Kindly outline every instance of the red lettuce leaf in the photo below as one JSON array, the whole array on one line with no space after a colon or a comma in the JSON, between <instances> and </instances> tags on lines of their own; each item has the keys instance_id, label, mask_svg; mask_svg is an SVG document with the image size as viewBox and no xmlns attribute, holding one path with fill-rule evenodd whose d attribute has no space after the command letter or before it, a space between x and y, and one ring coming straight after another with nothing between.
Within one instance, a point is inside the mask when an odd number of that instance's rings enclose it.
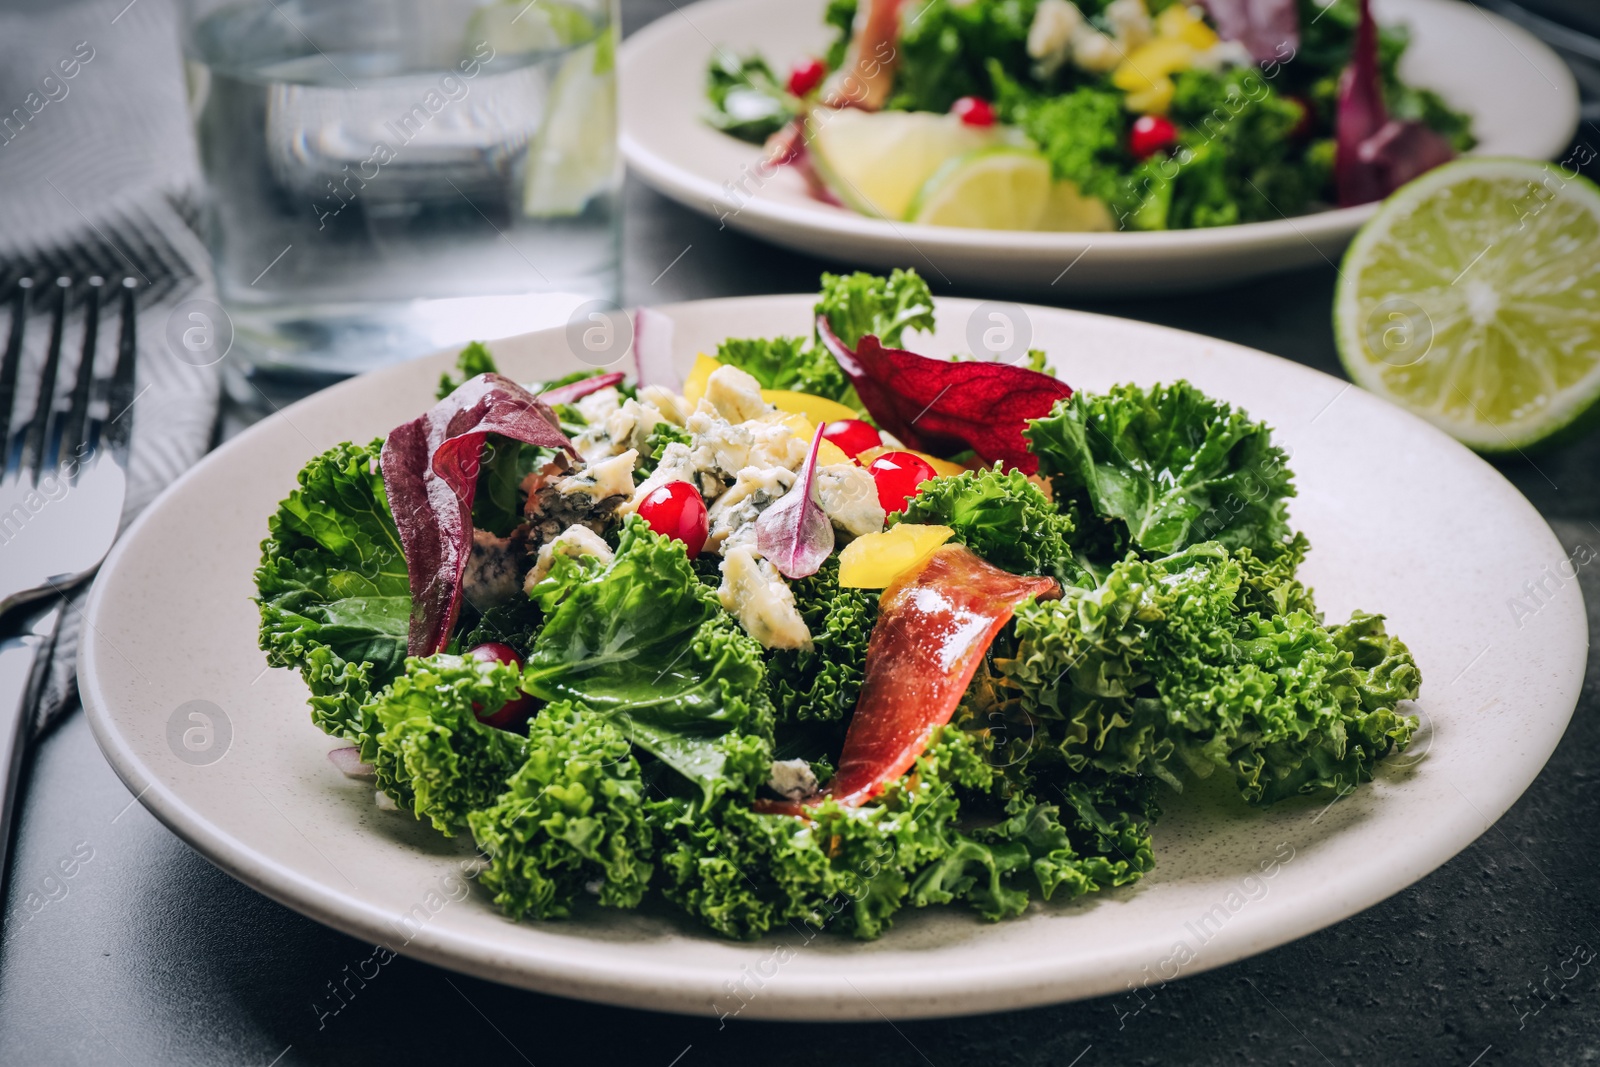
<instances>
[{"instance_id":1,"label":"red lettuce leaf","mask_svg":"<svg viewBox=\"0 0 1600 1067\"><path fill-rule=\"evenodd\" d=\"M1336 118L1336 152L1334 173L1338 205L1351 206L1379 200L1417 176L1453 158L1455 153L1447 138L1419 122L1390 119L1383 99L1378 56L1378 31L1367 0L1360 0L1360 19L1356 31L1351 61L1342 75Z\"/></svg>"},{"instance_id":2,"label":"red lettuce leaf","mask_svg":"<svg viewBox=\"0 0 1600 1067\"><path fill-rule=\"evenodd\" d=\"M1257 62L1286 61L1294 56L1299 47L1299 21L1296 0L1199 0L1217 27L1218 36L1225 41L1239 41Z\"/></svg>"},{"instance_id":3,"label":"red lettuce leaf","mask_svg":"<svg viewBox=\"0 0 1600 1067\"><path fill-rule=\"evenodd\" d=\"M583 379L540 392L537 397L547 405L570 404L584 397L608 387L612 387L622 382L626 376L621 372L612 372Z\"/></svg>"},{"instance_id":4,"label":"red lettuce leaf","mask_svg":"<svg viewBox=\"0 0 1600 1067\"><path fill-rule=\"evenodd\" d=\"M825 316L817 316L818 336L850 379L864 407L880 425L912 449L949 456L971 448L986 465L998 461L1032 475L1039 465L1022 434L1027 422L1047 415L1055 403L1072 395L1071 387L1048 375L1005 363L978 361L950 362L882 346L877 337L865 335L853 351L834 334Z\"/></svg>"},{"instance_id":5,"label":"red lettuce leaf","mask_svg":"<svg viewBox=\"0 0 1600 1067\"><path fill-rule=\"evenodd\" d=\"M1013 575L986 562L965 546L951 544L938 549L923 567L893 583L881 596L878 618L869 641L861 693L842 748L836 772L825 794L848 806L863 804L882 792L887 783L905 774L929 744L936 729L949 721L996 634L1010 620L1017 605L1031 598L1059 596L1060 588L1054 578ZM806 805L821 802L821 795L806 801L757 801L757 811L803 815Z\"/></svg>"},{"instance_id":6,"label":"red lettuce leaf","mask_svg":"<svg viewBox=\"0 0 1600 1067\"><path fill-rule=\"evenodd\" d=\"M797 579L813 575L833 552L835 540L832 524L813 494L813 484L820 445L825 425L817 428L801 478L793 488L758 517L756 524L757 548L786 578Z\"/></svg>"},{"instance_id":7,"label":"red lettuce leaf","mask_svg":"<svg viewBox=\"0 0 1600 1067\"><path fill-rule=\"evenodd\" d=\"M472 509L484 440L492 433L532 445L574 452L549 404L500 374L485 373L468 380L421 417L396 427L387 437L380 455L381 473L406 560L412 604L407 650L413 655L430 655L445 649L459 610L463 573L472 546Z\"/></svg>"}]
</instances>

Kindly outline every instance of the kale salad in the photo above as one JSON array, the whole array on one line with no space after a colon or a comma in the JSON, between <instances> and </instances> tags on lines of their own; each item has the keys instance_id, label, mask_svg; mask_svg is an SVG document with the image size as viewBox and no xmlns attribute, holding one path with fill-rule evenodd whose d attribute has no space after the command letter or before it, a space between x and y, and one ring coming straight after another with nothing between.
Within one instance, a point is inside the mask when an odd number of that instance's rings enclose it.
<instances>
[{"instance_id":1,"label":"kale salad","mask_svg":"<svg viewBox=\"0 0 1600 1067\"><path fill-rule=\"evenodd\" d=\"M316 726L348 743L329 757L347 774L375 779L378 803L473 841L483 857L480 887L513 920L662 901L728 938L750 938L794 921L866 939L879 937L902 909L954 904L992 920L1136 881L1155 864L1151 834L1163 797L1213 777L1254 806L1355 788L1417 728L1402 706L1421 686L1414 658L1373 613L1328 621L1296 574L1310 546L1286 521L1292 474L1267 425L1182 381L1085 393L1054 377L1037 351L1018 363L932 358L903 348L934 325L934 303L920 277L825 274L810 336L728 339L683 380L641 358L636 378L596 371L525 385L503 377L482 345L469 346L430 409L377 440L343 443L310 460L269 522L257 574L261 645L270 664L301 672Z\"/></svg>"},{"instance_id":2,"label":"kale salad","mask_svg":"<svg viewBox=\"0 0 1600 1067\"><path fill-rule=\"evenodd\" d=\"M1406 181L1474 146L1470 119L1428 88L1408 84L1398 69L1410 37L1406 26L1376 26L1364 0L847 0L828 0L822 16L833 38L824 55L800 57L784 75L766 57L714 47L707 78L707 122L734 137L765 145L767 164L794 167L817 198L878 218L956 227L1034 231L1161 230L1212 227L1275 219L1380 199Z\"/></svg>"}]
</instances>

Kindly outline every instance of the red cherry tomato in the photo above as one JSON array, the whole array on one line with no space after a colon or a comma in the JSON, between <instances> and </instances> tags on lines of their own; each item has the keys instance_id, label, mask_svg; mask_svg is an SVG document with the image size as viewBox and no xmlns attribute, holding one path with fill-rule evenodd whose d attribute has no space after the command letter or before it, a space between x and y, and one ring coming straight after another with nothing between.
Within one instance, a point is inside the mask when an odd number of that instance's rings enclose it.
<instances>
[{"instance_id":1,"label":"red cherry tomato","mask_svg":"<svg viewBox=\"0 0 1600 1067\"><path fill-rule=\"evenodd\" d=\"M820 60L814 57L808 57L796 62L791 69L786 91L797 97L804 97L819 86L826 76L827 68Z\"/></svg>"},{"instance_id":2,"label":"red cherry tomato","mask_svg":"<svg viewBox=\"0 0 1600 1067\"><path fill-rule=\"evenodd\" d=\"M951 108L951 113L956 115L964 124L977 127L990 127L996 123L996 114L992 105L984 99L967 95L956 100Z\"/></svg>"},{"instance_id":3,"label":"red cherry tomato","mask_svg":"<svg viewBox=\"0 0 1600 1067\"><path fill-rule=\"evenodd\" d=\"M1132 126L1129 138L1129 150L1136 158L1143 159L1165 149L1177 140L1177 131L1172 122L1163 116L1145 115L1137 119Z\"/></svg>"},{"instance_id":4,"label":"red cherry tomato","mask_svg":"<svg viewBox=\"0 0 1600 1067\"><path fill-rule=\"evenodd\" d=\"M910 499L917 495L921 484L937 476L934 468L919 456L908 452L898 451L886 453L876 458L868 467L875 481L880 504L888 514L892 514L903 510Z\"/></svg>"},{"instance_id":5,"label":"red cherry tomato","mask_svg":"<svg viewBox=\"0 0 1600 1067\"><path fill-rule=\"evenodd\" d=\"M858 419L843 419L830 422L825 425L822 432L823 438L831 442L853 458L862 452L882 445L882 440L879 434L870 424Z\"/></svg>"},{"instance_id":6,"label":"red cherry tomato","mask_svg":"<svg viewBox=\"0 0 1600 1067\"><path fill-rule=\"evenodd\" d=\"M485 712L481 705L474 703L473 710L476 718L486 725L502 729L512 729L518 727L531 713L535 700L519 691L519 695L492 712ZM521 657L508 645L496 641L475 646L466 653L467 657L483 662L509 664L520 671L524 665Z\"/></svg>"},{"instance_id":7,"label":"red cherry tomato","mask_svg":"<svg viewBox=\"0 0 1600 1067\"><path fill-rule=\"evenodd\" d=\"M638 509L639 514L656 533L679 540L685 544L687 554L690 559L696 558L704 545L709 529L706 505L698 488L686 481L674 481L663 484L645 497Z\"/></svg>"}]
</instances>

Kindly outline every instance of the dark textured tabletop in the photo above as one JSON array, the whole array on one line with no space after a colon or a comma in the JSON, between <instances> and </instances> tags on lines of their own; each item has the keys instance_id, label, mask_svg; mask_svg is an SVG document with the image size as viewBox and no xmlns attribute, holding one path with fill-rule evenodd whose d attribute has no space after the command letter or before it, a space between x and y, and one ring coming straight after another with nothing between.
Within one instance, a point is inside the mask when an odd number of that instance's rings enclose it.
<instances>
[{"instance_id":1,"label":"dark textured tabletop","mask_svg":"<svg viewBox=\"0 0 1600 1067\"><path fill-rule=\"evenodd\" d=\"M148 815L113 775L78 712L44 739L32 755L4 906L0 962L0 1064L587 1063L690 1067L707 1063L1104 1065L1109 1064L1571 1064L1600 1060L1600 728L1592 657L1579 706L1563 741L1534 784L1504 817L1446 865L1407 890L1337 925L1266 953L1149 992L997 1015L911 1022L825 1025L756 1023L652 1014L533 995L397 957L363 982L346 981L358 968L371 976L373 948L275 904L220 872ZM796 256L720 229L629 179L625 219L625 295L630 304L814 289L819 271L851 266ZM1330 266L1204 295L1069 304L1223 337L1338 374L1329 317L1336 272ZM1600 543L1600 434L1558 450L1496 465L1545 515L1570 554ZM629 30L674 8L673 0L624 4ZM1593 566L1578 570L1594 632L1600 581ZM1461 501L1461 522L1472 522L1473 501ZM1579 596L1571 581L1551 595Z\"/></svg>"}]
</instances>

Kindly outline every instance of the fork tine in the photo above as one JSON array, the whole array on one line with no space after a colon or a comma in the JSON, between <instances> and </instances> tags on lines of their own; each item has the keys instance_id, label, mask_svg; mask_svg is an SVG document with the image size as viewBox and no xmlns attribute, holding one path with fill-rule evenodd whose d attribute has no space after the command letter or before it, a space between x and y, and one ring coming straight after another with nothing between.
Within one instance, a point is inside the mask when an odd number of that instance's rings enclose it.
<instances>
[{"instance_id":1,"label":"fork tine","mask_svg":"<svg viewBox=\"0 0 1600 1067\"><path fill-rule=\"evenodd\" d=\"M64 466L78 455L83 438L96 358L99 323L99 305L103 278L94 275L88 281L88 288L81 355L58 446L58 464Z\"/></svg>"},{"instance_id":2,"label":"fork tine","mask_svg":"<svg viewBox=\"0 0 1600 1067\"><path fill-rule=\"evenodd\" d=\"M137 348L136 325L136 280L126 276L122 282L118 355L108 394L108 420L102 432L102 445L111 451L119 462L126 464L131 431L132 418L127 413L136 399L135 391Z\"/></svg>"},{"instance_id":3,"label":"fork tine","mask_svg":"<svg viewBox=\"0 0 1600 1067\"><path fill-rule=\"evenodd\" d=\"M21 360L24 328L29 311L29 296L34 283L32 278L22 278L17 283L12 298L12 312L7 346L0 367L0 475L8 468L11 450L11 425L17 378Z\"/></svg>"},{"instance_id":4,"label":"fork tine","mask_svg":"<svg viewBox=\"0 0 1600 1067\"><path fill-rule=\"evenodd\" d=\"M57 278L52 314L51 334L45 362L42 370L38 395L33 414L24 432L23 449L20 465L24 473L30 474L36 484L41 475L48 443L47 432L54 403L54 394L59 367L67 296L72 280L64 276Z\"/></svg>"}]
</instances>

